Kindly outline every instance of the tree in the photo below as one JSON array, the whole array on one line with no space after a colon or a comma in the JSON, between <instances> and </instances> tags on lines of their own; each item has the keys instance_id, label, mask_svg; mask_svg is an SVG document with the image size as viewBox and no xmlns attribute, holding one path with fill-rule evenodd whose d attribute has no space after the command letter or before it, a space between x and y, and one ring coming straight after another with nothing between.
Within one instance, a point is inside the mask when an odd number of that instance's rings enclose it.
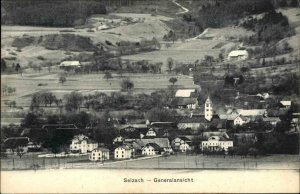
<instances>
[{"instance_id":1,"label":"tree","mask_svg":"<svg viewBox=\"0 0 300 194\"><path fill-rule=\"evenodd\" d=\"M104 73L104 77L108 82L108 78L109 79L113 78L111 73L109 71L105 71Z\"/></svg>"},{"instance_id":2,"label":"tree","mask_svg":"<svg viewBox=\"0 0 300 194\"><path fill-rule=\"evenodd\" d=\"M173 58L169 57L167 60L167 66L170 72L171 72L174 66L174 62Z\"/></svg>"},{"instance_id":3,"label":"tree","mask_svg":"<svg viewBox=\"0 0 300 194\"><path fill-rule=\"evenodd\" d=\"M123 91L127 91L128 92L134 88L134 84L130 79L126 79L122 81L121 84L121 90Z\"/></svg>"},{"instance_id":4,"label":"tree","mask_svg":"<svg viewBox=\"0 0 300 194\"><path fill-rule=\"evenodd\" d=\"M80 108L80 104L81 105L83 101L83 97L82 94L81 94L77 92L71 92L71 93L64 96L66 102L65 107L67 111L76 111Z\"/></svg>"},{"instance_id":5,"label":"tree","mask_svg":"<svg viewBox=\"0 0 300 194\"><path fill-rule=\"evenodd\" d=\"M60 76L59 81L62 85L67 81L65 76Z\"/></svg>"},{"instance_id":6,"label":"tree","mask_svg":"<svg viewBox=\"0 0 300 194\"><path fill-rule=\"evenodd\" d=\"M1 59L1 72L3 72L7 69L7 65L5 60L3 59Z\"/></svg>"},{"instance_id":7,"label":"tree","mask_svg":"<svg viewBox=\"0 0 300 194\"><path fill-rule=\"evenodd\" d=\"M169 82L173 84L173 85L179 80L177 78L173 77L172 76L169 80Z\"/></svg>"}]
</instances>

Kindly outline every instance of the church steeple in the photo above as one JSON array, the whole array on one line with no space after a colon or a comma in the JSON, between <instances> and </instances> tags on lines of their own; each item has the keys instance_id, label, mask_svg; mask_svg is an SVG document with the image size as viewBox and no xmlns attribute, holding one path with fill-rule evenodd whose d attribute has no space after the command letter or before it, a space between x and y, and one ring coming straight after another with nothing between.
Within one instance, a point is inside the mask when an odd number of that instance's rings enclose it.
<instances>
[{"instance_id":1,"label":"church steeple","mask_svg":"<svg viewBox=\"0 0 300 194\"><path fill-rule=\"evenodd\" d=\"M213 117L213 113L212 102L209 96L208 96L207 100L205 102L205 109L204 111L205 115L205 119L209 121L211 121Z\"/></svg>"}]
</instances>

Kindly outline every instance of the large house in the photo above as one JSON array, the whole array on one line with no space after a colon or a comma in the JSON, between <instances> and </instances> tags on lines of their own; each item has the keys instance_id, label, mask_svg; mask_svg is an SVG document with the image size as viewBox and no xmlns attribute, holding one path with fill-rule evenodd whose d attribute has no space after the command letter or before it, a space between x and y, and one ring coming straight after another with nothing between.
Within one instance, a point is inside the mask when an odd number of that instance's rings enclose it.
<instances>
[{"instance_id":1,"label":"large house","mask_svg":"<svg viewBox=\"0 0 300 194\"><path fill-rule=\"evenodd\" d=\"M226 153L230 147L233 147L233 140L228 136L226 132L203 132L202 135L202 141L200 145L200 147L202 150L203 151L207 149L210 151L220 151L224 150Z\"/></svg>"},{"instance_id":2,"label":"large house","mask_svg":"<svg viewBox=\"0 0 300 194\"><path fill-rule=\"evenodd\" d=\"M109 150L106 148L97 148L93 150L92 151L89 157L89 160L94 161L98 161L109 160Z\"/></svg>"},{"instance_id":3,"label":"large house","mask_svg":"<svg viewBox=\"0 0 300 194\"><path fill-rule=\"evenodd\" d=\"M137 142L138 143L143 147L148 144L150 143L154 143L156 144L164 150L164 152L167 152L172 153L173 151L172 147L171 146L168 138L142 138L144 139L140 139L136 140Z\"/></svg>"},{"instance_id":4,"label":"large house","mask_svg":"<svg viewBox=\"0 0 300 194\"><path fill-rule=\"evenodd\" d=\"M133 157L133 152L132 148L131 148L127 145L123 145L118 147L114 150L114 158L117 159L128 159L132 157Z\"/></svg>"},{"instance_id":5,"label":"large house","mask_svg":"<svg viewBox=\"0 0 300 194\"><path fill-rule=\"evenodd\" d=\"M249 55L248 51L246 50L235 50L231 51L228 55L228 60L244 60L248 59Z\"/></svg>"},{"instance_id":6,"label":"large house","mask_svg":"<svg viewBox=\"0 0 300 194\"><path fill-rule=\"evenodd\" d=\"M70 145L70 151L72 152L85 153L90 152L96 148L98 147L98 143L88 138L87 136L83 135L76 135L78 136L74 136Z\"/></svg>"}]
</instances>

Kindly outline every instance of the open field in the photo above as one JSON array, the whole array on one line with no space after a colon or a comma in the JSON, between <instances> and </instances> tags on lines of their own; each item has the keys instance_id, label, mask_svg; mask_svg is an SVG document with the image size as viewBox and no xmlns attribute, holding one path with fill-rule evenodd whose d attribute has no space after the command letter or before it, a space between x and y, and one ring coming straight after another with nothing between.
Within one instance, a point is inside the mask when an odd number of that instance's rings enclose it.
<instances>
[{"instance_id":1,"label":"open field","mask_svg":"<svg viewBox=\"0 0 300 194\"><path fill-rule=\"evenodd\" d=\"M120 91L120 82L128 77L134 82L134 93L146 93L148 94L154 91L167 88L171 84L168 79L171 77L177 77L179 81L175 84L181 88L198 88L200 86L194 85L192 77L180 75L164 74L123 74L121 78L120 75L114 74L112 79L107 80L103 78L104 74L71 75L67 76L67 81L63 85L58 82L59 76L57 73L42 73L40 74L26 74L22 76L18 74L1 76L1 84L16 88L16 93L12 96L3 96L2 101L7 100L15 100L18 106L20 105L29 106L32 94L41 91L48 91L54 93L58 98L62 98L64 95L73 91L77 91L83 94L83 95L92 94L96 92L103 92L107 93ZM43 86L38 86L39 83L46 84Z\"/></svg>"}]
</instances>

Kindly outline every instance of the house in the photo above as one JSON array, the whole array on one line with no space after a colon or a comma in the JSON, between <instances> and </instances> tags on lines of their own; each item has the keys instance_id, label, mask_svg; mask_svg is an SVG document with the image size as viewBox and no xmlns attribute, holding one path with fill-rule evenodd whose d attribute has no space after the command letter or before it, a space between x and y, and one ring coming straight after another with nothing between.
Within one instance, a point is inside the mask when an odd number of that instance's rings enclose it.
<instances>
[{"instance_id":1,"label":"house","mask_svg":"<svg viewBox=\"0 0 300 194\"><path fill-rule=\"evenodd\" d=\"M156 129L172 129L176 128L176 123L172 122L151 122L150 125L151 128Z\"/></svg>"},{"instance_id":2,"label":"house","mask_svg":"<svg viewBox=\"0 0 300 194\"><path fill-rule=\"evenodd\" d=\"M188 144L186 143L190 144L192 141L188 138L184 136L180 137L178 137L172 140L171 145L174 150L181 150L180 147L182 144Z\"/></svg>"},{"instance_id":3,"label":"house","mask_svg":"<svg viewBox=\"0 0 300 194\"><path fill-rule=\"evenodd\" d=\"M287 108L287 109L291 107L292 103L291 101L280 101L280 103L283 108Z\"/></svg>"},{"instance_id":4,"label":"house","mask_svg":"<svg viewBox=\"0 0 300 194\"><path fill-rule=\"evenodd\" d=\"M80 68L82 66L80 62L78 61L64 61L60 63L59 67L62 69L69 69Z\"/></svg>"},{"instance_id":5,"label":"house","mask_svg":"<svg viewBox=\"0 0 300 194\"><path fill-rule=\"evenodd\" d=\"M27 137L13 137L5 139L1 148L3 148L6 153L16 153L14 152L27 153L28 151L28 144L30 143L30 139Z\"/></svg>"},{"instance_id":6,"label":"house","mask_svg":"<svg viewBox=\"0 0 300 194\"><path fill-rule=\"evenodd\" d=\"M192 144L190 143L185 142L179 146L179 150L182 152L186 152L187 151L192 150Z\"/></svg>"},{"instance_id":7,"label":"house","mask_svg":"<svg viewBox=\"0 0 300 194\"><path fill-rule=\"evenodd\" d=\"M140 155L142 154L142 145L144 145L143 143L141 146L141 142L136 141L138 140L130 139L125 139L124 142L126 145L132 149L133 156Z\"/></svg>"},{"instance_id":8,"label":"house","mask_svg":"<svg viewBox=\"0 0 300 194\"><path fill-rule=\"evenodd\" d=\"M98 161L109 160L109 150L106 148L97 148L93 150L92 151L89 156L89 160L94 161Z\"/></svg>"},{"instance_id":9,"label":"house","mask_svg":"<svg viewBox=\"0 0 300 194\"><path fill-rule=\"evenodd\" d=\"M176 97L182 97L187 98L192 97L192 93L194 93L197 91L194 89L180 89L176 91L175 96Z\"/></svg>"},{"instance_id":10,"label":"house","mask_svg":"<svg viewBox=\"0 0 300 194\"><path fill-rule=\"evenodd\" d=\"M142 138L144 139L140 139L136 140L138 144L139 143L143 147L148 144L150 143L154 143L158 145L160 147L166 152L170 152L169 153L173 152L173 150L170 144L170 142L168 138Z\"/></svg>"},{"instance_id":11,"label":"house","mask_svg":"<svg viewBox=\"0 0 300 194\"><path fill-rule=\"evenodd\" d=\"M249 55L248 51L246 50L235 50L231 51L228 55L228 60L244 60L248 59Z\"/></svg>"},{"instance_id":12,"label":"house","mask_svg":"<svg viewBox=\"0 0 300 194\"><path fill-rule=\"evenodd\" d=\"M164 149L163 149L158 145L155 143L149 143L145 145L142 150L142 155L158 155L164 152Z\"/></svg>"},{"instance_id":13,"label":"house","mask_svg":"<svg viewBox=\"0 0 300 194\"><path fill-rule=\"evenodd\" d=\"M114 158L117 159L128 159L132 157L133 157L133 150L127 145L123 145L118 147L114 150Z\"/></svg>"},{"instance_id":14,"label":"house","mask_svg":"<svg viewBox=\"0 0 300 194\"><path fill-rule=\"evenodd\" d=\"M198 105L198 99L196 98L191 98L177 97L173 99L171 103L171 107L181 109L196 109Z\"/></svg>"},{"instance_id":15,"label":"house","mask_svg":"<svg viewBox=\"0 0 300 194\"><path fill-rule=\"evenodd\" d=\"M250 119L247 117L240 115L241 116L237 116L234 120L234 122L233 120L234 125L242 125L246 123L250 122Z\"/></svg>"},{"instance_id":16,"label":"house","mask_svg":"<svg viewBox=\"0 0 300 194\"><path fill-rule=\"evenodd\" d=\"M156 131L152 128L150 128L146 134L145 136L150 137L156 137Z\"/></svg>"},{"instance_id":17,"label":"house","mask_svg":"<svg viewBox=\"0 0 300 194\"><path fill-rule=\"evenodd\" d=\"M200 147L202 151L206 149L207 149L210 151L219 151L224 150L226 153L228 150L228 148L233 147L233 141L228 135L226 132L203 132L201 136L201 142Z\"/></svg>"},{"instance_id":18,"label":"house","mask_svg":"<svg viewBox=\"0 0 300 194\"><path fill-rule=\"evenodd\" d=\"M124 138L120 135L117 136L117 137L113 139L113 143L114 145L117 144L123 144L124 140Z\"/></svg>"},{"instance_id":19,"label":"house","mask_svg":"<svg viewBox=\"0 0 300 194\"><path fill-rule=\"evenodd\" d=\"M98 147L98 143L90 139L86 136L81 134L81 135L74 136L70 145L70 151L72 152L81 153L85 153L90 152L96 148Z\"/></svg>"}]
</instances>

